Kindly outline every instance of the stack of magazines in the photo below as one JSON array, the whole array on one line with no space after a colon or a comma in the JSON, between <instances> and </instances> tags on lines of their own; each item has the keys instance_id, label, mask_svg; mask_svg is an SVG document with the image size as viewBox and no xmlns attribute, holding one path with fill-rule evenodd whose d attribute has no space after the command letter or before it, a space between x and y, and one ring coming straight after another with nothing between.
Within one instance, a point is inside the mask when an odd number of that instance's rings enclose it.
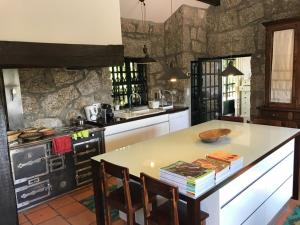
<instances>
[{"instance_id":1,"label":"stack of magazines","mask_svg":"<svg viewBox=\"0 0 300 225\"><path fill-rule=\"evenodd\" d=\"M236 172L242 168L243 166L243 157L239 156L241 155L233 154L228 152L222 151L217 151L207 155L207 158L223 162L228 163L230 168L230 174L232 174Z\"/></svg>"},{"instance_id":2,"label":"stack of magazines","mask_svg":"<svg viewBox=\"0 0 300 225\"><path fill-rule=\"evenodd\" d=\"M190 194L194 196L200 195L215 185L215 171L211 169L204 168L196 164L188 163L181 161L177 161L177 162L165 167L160 169L160 179L176 186L178 186L180 192Z\"/></svg>"},{"instance_id":3,"label":"stack of magazines","mask_svg":"<svg viewBox=\"0 0 300 225\"><path fill-rule=\"evenodd\" d=\"M210 169L215 171L215 179L216 183L218 183L222 181L226 178L231 174L229 168L229 163L213 159L209 158L205 158L207 159L197 159L192 163L200 166L204 168Z\"/></svg>"}]
</instances>

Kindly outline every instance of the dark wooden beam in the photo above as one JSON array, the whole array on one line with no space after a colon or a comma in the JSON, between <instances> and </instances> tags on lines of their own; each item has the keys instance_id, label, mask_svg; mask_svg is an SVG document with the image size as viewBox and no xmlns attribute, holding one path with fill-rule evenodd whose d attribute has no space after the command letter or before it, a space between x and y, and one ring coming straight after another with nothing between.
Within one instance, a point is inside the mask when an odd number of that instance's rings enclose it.
<instances>
[{"instance_id":1,"label":"dark wooden beam","mask_svg":"<svg viewBox=\"0 0 300 225\"><path fill-rule=\"evenodd\" d=\"M196 0L199 1L215 6L219 6L220 4L220 0Z\"/></svg>"},{"instance_id":2,"label":"dark wooden beam","mask_svg":"<svg viewBox=\"0 0 300 225\"><path fill-rule=\"evenodd\" d=\"M0 181L0 210L1 214L0 219L0 224L7 225L18 225L18 219L17 212L15 195L11 169L9 153L7 143L6 124L5 120L5 116L3 104L0 97Z\"/></svg>"},{"instance_id":3,"label":"dark wooden beam","mask_svg":"<svg viewBox=\"0 0 300 225\"><path fill-rule=\"evenodd\" d=\"M47 68L51 67L62 68L90 68L105 67L115 65L121 65L124 60L124 45L88 45L66 44L43 43L25 42L18 42L0 41L0 68Z\"/></svg>"}]
</instances>

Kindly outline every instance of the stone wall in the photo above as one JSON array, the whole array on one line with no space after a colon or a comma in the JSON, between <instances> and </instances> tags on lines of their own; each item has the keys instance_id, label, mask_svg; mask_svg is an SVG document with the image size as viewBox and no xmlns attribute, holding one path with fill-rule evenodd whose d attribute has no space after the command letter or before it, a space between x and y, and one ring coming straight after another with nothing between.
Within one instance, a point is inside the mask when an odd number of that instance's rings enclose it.
<instances>
[{"instance_id":1,"label":"stone wall","mask_svg":"<svg viewBox=\"0 0 300 225\"><path fill-rule=\"evenodd\" d=\"M162 64L168 64L172 61L174 65L179 67L186 73L190 72L190 65L191 61L197 59L198 57L206 55L206 29L205 10L183 5L164 23L145 22L143 25L142 21L129 19L122 19L122 29L123 43L125 47L125 56L132 57L143 57L142 49L144 44L146 44L151 56L155 58L159 62L148 65L148 74L149 98L153 97L153 91L160 89L176 90L175 103L178 104L190 105L190 97L187 93L189 92L190 81L189 79L180 81L173 83L159 80L159 78L163 72Z\"/></svg>"},{"instance_id":2,"label":"stone wall","mask_svg":"<svg viewBox=\"0 0 300 225\"><path fill-rule=\"evenodd\" d=\"M50 126L55 127L68 124L71 118L75 118L78 116L84 116L83 107L96 102L112 103L111 92L111 82L108 69L93 70L80 70L50 69L23 69L19 70L22 96L22 100L24 112L25 126L34 126L38 127L43 126Z\"/></svg>"},{"instance_id":3,"label":"stone wall","mask_svg":"<svg viewBox=\"0 0 300 225\"><path fill-rule=\"evenodd\" d=\"M251 67L252 67L251 90L251 115L257 115L257 107L264 104L265 84L265 29L261 22L276 20L291 17L300 16L300 0L221 0L221 6L217 7L210 7L207 11L207 52L209 56L223 56L247 54L251 54L252 58Z\"/></svg>"}]
</instances>

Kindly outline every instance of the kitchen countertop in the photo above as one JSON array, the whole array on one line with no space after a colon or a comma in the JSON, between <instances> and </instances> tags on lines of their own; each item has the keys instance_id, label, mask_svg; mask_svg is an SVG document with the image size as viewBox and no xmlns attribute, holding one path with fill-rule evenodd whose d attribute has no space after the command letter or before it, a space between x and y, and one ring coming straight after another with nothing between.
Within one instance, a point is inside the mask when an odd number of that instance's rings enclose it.
<instances>
[{"instance_id":1,"label":"kitchen countertop","mask_svg":"<svg viewBox=\"0 0 300 225\"><path fill-rule=\"evenodd\" d=\"M87 129L91 131L91 132L94 131L103 129L103 130L105 129L97 127L87 124L83 126L78 126L57 128L55 129L56 131L54 135L51 135L43 137L33 141L28 141L9 146L9 150L12 150L27 147L50 142L53 138L65 135L69 135L74 132Z\"/></svg>"},{"instance_id":2,"label":"kitchen countertop","mask_svg":"<svg viewBox=\"0 0 300 225\"><path fill-rule=\"evenodd\" d=\"M99 161L103 159L113 163L119 165L129 168L130 174L139 178L141 171L158 179L160 168L173 163L179 160L191 162L199 158L204 158L207 154L217 150L224 150L232 153L241 155L243 157L244 167L237 175L241 174L266 157L274 151L280 146L300 134L300 129L280 127L274 127L262 125L214 120L173 133L126 147L94 157L93 160ZM204 143L199 140L198 133L215 128L227 128L231 129L231 133L227 136L214 143Z\"/></svg>"},{"instance_id":3,"label":"kitchen countertop","mask_svg":"<svg viewBox=\"0 0 300 225\"><path fill-rule=\"evenodd\" d=\"M111 119L106 121L106 124L104 121L100 120L98 122L94 122L88 121L86 123L94 126L103 127L111 126L123 123L139 120L152 117L158 116L162 115L175 113L187 110L189 109L188 107L178 106L174 106L174 108L172 109L168 109L164 111L158 113L146 115L138 117L127 119L123 118L119 118L115 117Z\"/></svg>"}]
</instances>

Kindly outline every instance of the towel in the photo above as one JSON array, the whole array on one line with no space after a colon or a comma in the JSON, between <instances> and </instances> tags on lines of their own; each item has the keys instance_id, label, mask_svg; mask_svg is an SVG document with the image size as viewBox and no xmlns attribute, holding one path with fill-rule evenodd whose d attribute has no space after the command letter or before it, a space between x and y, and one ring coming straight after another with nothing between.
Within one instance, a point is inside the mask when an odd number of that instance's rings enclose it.
<instances>
[{"instance_id":1,"label":"towel","mask_svg":"<svg viewBox=\"0 0 300 225\"><path fill-rule=\"evenodd\" d=\"M79 138L88 138L89 136L89 130L82 130L80 131L74 132L72 135L73 140L77 140Z\"/></svg>"},{"instance_id":2,"label":"towel","mask_svg":"<svg viewBox=\"0 0 300 225\"><path fill-rule=\"evenodd\" d=\"M66 135L67 136L62 136L53 138L52 141L52 150L54 154L58 154L59 155L67 153L72 151L72 141L70 136Z\"/></svg>"}]
</instances>

